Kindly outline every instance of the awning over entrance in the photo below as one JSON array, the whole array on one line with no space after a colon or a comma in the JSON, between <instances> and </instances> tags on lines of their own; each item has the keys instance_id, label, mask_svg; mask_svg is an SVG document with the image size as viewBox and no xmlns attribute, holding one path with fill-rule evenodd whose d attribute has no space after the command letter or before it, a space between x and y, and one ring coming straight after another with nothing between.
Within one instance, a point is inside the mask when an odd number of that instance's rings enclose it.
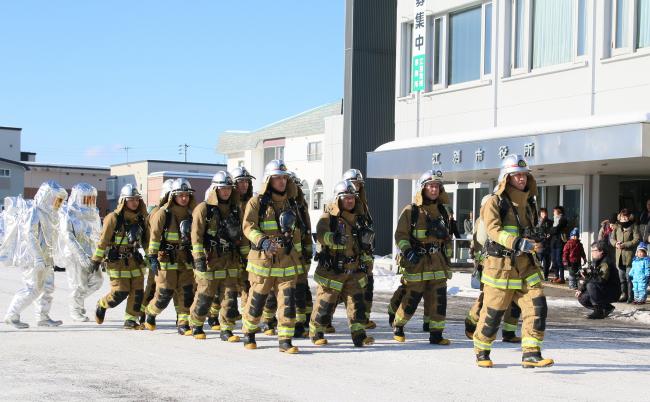
<instances>
[{"instance_id":1,"label":"awning over entrance","mask_svg":"<svg viewBox=\"0 0 650 402\"><path fill-rule=\"evenodd\" d=\"M417 179L424 170L432 168L443 171L445 180L469 182L485 180L496 176L503 157L513 153L522 154L528 159L535 172L558 175L601 174L632 174L647 175L650 171L650 112L631 115L596 117L586 119L555 121L550 123L515 127L506 127L470 132L415 138L390 142L367 154L368 178Z\"/></svg>"}]
</instances>

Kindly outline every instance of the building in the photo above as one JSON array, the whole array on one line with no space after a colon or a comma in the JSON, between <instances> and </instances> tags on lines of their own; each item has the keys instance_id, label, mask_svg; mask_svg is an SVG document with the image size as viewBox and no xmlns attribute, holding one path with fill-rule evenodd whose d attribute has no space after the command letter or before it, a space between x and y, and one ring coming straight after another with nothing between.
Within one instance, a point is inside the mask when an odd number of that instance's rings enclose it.
<instances>
[{"instance_id":1,"label":"building","mask_svg":"<svg viewBox=\"0 0 650 402\"><path fill-rule=\"evenodd\" d=\"M564 205L572 226L579 227L586 244L594 239L601 221L624 206L640 212L650 196L650 53L650 2L636 0L586 1L467 1L461 0L427 1L423 14L415 14L416 0L399 0L396 19L395 140L384 144L368 155L369 176L394 179L394 221L398 212L412 197L414 181L421 172L432 167L443 172L453 199L453 208L460 224L472 212L478 217L481 197L492 190L501 160L509 153L525 154L540 185L539 206ZM425 65L421 81L411 71L419 71L411 60L424 50ZM457 242L456 258L464 255L468 242ZM424 86L422 91L412 91L418 85ZM414 23L419 29L413 40Z\"/></svg>"},{"instance_id":2,"label":"building","mask_svg":"<svg viewBox=\"0 0 650 402\"><path fill-rule=\"evenodd\" d=\"M214 173L194 173L184 172L165 171L161 172L156 172L149 174L147 189L148 189L147 200L149 200L149 206L156 204L161 192L163 182L168 179L184 178L189 180L194 190L195 190L194 197L197 203L204 200L206 190L210 187Z\"/></svg>"},{"instance_id":3,"label":"building","mask_svg":"<svg viewBox=\"0 0 650 402\"><path fill-rule=\"evenodd\" d=\"M24 190L24 198L33 198L42 183L49 180L54 180L67 190L69 194L71 189L76 184L82 182L88 183L96 188L98 193L96 202L101 215L104 216L108 208L108 203L106 191L107 182L111 170L107 167L40 163L35 161L35 154L31 153L23 152L23 156L33 160L22 162L30 169L25 173Z\"/></svg>"},{"instance_id":4,"label":"building","mask_svg":"<svg viewBox=\"0 0 650 402\"><path fill-rule=\"evenodd\" d=\"M110 168L110 176L108 180L107 191L107 196L109 203L109 208L113 209L116 205L119 197L119 191L124 185L129 183L135 185L143 196L144 200L147 205L156 205L158 198L158 192L154 199L149 199L149 177L152 173L161 172L183 172L189 175L199 173L214 175L217 171L226 169L226 165L220 164L198 163L174 161L154 160L143 160L113 165Z\"/></svg>"},{"instance_id":5,"label":"building","mask_svg":"<svg viewBox=\"0 0 650 402\"><path fill-rule=\"evenodd\" d=\"M220 134L216 152L226 154L229 171L239 166L245 166L257 180L254 184L256 192L263 180L265 164L274 159L283 159L289 168L302 180L303 190L308 201L311 220L314 227L322 212L324 205L331 197L331 189L341 178L345 166L343 152L343 127L342 102L338 101L317 107L268 125L258 130L248 132L230 131Z\"/></svg>"},{"instance_id":6,"label":"building","mask_svg":"<svg viewBox=\"0 0 650 402\"><path fill-rule=\"evenodd\" d=\"M9 196L16 196L23 193L25 172L29 169L25 164L21 162L21 128L7 127L0 126L0 201Z\"/></svg>"}]
</instances>

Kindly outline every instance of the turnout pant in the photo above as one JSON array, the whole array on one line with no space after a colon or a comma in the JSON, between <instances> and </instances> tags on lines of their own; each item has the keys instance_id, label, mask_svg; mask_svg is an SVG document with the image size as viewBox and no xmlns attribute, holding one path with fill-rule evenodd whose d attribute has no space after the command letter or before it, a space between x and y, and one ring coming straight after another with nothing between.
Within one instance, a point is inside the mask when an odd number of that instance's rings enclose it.
<instances>
[{"instance_id":1,"label":"turnout pant","mask_svg":"<svg viewBox=\"0 0 650 402\"><path fill-rule=\"evenodd\" d=\"M543 343L547 312L547 305L541 283L529 286L524 282L521 290L495 288L485 284L483 291L483 304L473 340L476 354L482 350L490 350L502 319L506 311L511 308L513 301L521 308L522 321L522 349L524 353L540 351Z\"/></svg>"},{"instance_id":2,"label":"turnout pant","mask_svg":"<svg viewBox=\"0 0 650 402\"><path fill-rule=\"evenodd\" d=\"M404 326L413 316L421 300L424 299L424 314L428 319L430 332L442 332L446 324L447 292L447 279L434 279L436 280L412 281L404 281L404 293L401 299L399 306L395 312L395 317L394 326Z\"/></svg>"},{"instance_id":3,"label":"turnout pant","mask_svg":"<svg viewBox=\"0 0 650 402\"><path fill-rule=\"evenodd\" d=\"M266 277L257 275L253 273L249 273L249 279L251 286L247 302L244 308L243 319L243 333L254 333L259 331L259 324L262 318L263 310L268 297L271 293L275 296L278 303L277 313L278 319L278 335L279 339L289 339L293 337L295 329L296 317L296 304L295 300L296 284L297 279L295 275L286 277Z\"/></svg>"},{"instance_id":4,"label":"turnout pant","mask_svg":"<svg viewBox=\"0 0 650 402\"><path fill-rule=\"evenodd\" d=\"M135 321L140 314L141 303L143 302L144 288L144 279L142 275L137 276L134 271L128 271L124 270L118 272L124 272L123 277L111 276L110 282L111 288L108 294L99 300L99 304L105 308L115 308L126 299L127 303L125 316L125 320L131 320ZM127 273L132 273L131 277L124 277Z\"/></svg>"},{"instance_id":5,"label":"turnout pant","mask_svg":"<svg viewBox=\"0 0 650 402\"><path fill-rule=\"evenodd\" d=\"M155 276L149 268L146 283L144 293L144 300L141 306L141 313L144 315L146 312L146 308L151 301L154 297L156 288ZM174 293L173 298L174 306L178 306L178 294Z\"/></svg>"},{"instance_id":6,"label":"turnout pant","mask_svg":"<svg viewBox=\"0 0 650 402\"><path fill-rule=\"evenodd\" d=\"M295 300L296 306L296 322L307 324L310 316L313 310L313 300L311 290L309 286L307 273L297 275L296 284ZM277 299L274 294L271 293L267 298L263 313L263 322L268 323L274 320L278 308Z\"/></svg>"},{"instance_id":7,"label":"turnout pant","mask_svg":"<svg viewBox=\"0 0 650 402\"><path fill-rule=\"evenodd\" d=\"M518 327L518 322L521 315L521 310L517 304L513 301L508 309L506 309L503 318L503 331L516 332ZM480 314L483 304L484 294L482 291L475 302L471 307L466 318L475 328L480 318Z\"/></svg>"},{"instance_id":8,"label":"turnout pant","mask_svg":"<svg viewBox=\"0 0 650 402\"><path fill-rule=\"evenodd\" d=\"M321 277L317 273L314 277L315 281L319 284L314 309L311 315L310 322L310 336L319 333L323 333L327 327L331 324L334 312L340 298L344 300L346 307L347 315L352 336L359 333L365 333L366 314L365 299L364 295L367 282L367 278L366 274L362 272L348 274L338 274L328 278Z\"/></svg>"},{"instance_id":9,"label":"turnout pant","mask_svg":"<svg viewBox=\"0 0 650 402\"><path fill-rule=\"evenodd\" d=\"M178 294L178 304L176 305L177 319L177 326L189 325L190 308L194 300L194 288L193 271L187 264L179 263L178 269L170 270L159 270L157 275L155 276L156 286L154 297L148 305L145 312L149 315L157 316L167 307L175 294Z\"/></svg>"},{"instance_id":10,"label":"turnout pant","mask_svg":"<svg viewBox=\"0 0 650 402\"><path fill-rule=\"evenodd\" d=\"M227 277L222 279L218 278L215 279L214 272L201 272L195 271L194 276L197 285L193 303L190 309L190 325L195 326L202 327L206 318L214 304L214 299L218 298L220 303L218 312L221 330L228 330L232 331L239 316L237 301L239 282L238 278Z\"/></svg>"}]
</instances>

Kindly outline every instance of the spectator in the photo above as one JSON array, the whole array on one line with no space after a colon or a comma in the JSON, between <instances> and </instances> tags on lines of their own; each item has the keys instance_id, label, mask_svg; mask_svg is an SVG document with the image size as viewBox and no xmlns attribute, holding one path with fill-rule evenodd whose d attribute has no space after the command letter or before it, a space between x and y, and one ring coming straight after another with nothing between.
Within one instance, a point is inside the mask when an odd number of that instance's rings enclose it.
<instances>
[{"instance_id":1,"label":"spectator","mask_svg":"<svg viewBox=\"0 0 650 402\"><path fill-rule=\"evenodd\" d=\"M458 229L457 223L454 216L454 212L450 213L450 223L449 221L450 229L450 237L457 238L455 239L460 239L461 237L459 232Z\"/></svg>"},{"instance_id":2,"label":"spectator","mask_svg":"<svg viewBox=\"0 0 650 402\"><path fill-rule=\"evenodd\" d=\"M468 218L464 220L464 234L470 236L471 236L473 232L474 222L473 216L473 212L469 212Z\"/></svg>"},{"instance_id":3,"label":"spectator","mask_svg":"<svg viewBox=\"0 0 650 402\"><path fill-rule=\"evenodd\" d=\"M542 264L544 276L544 280L547 281L549 280L549 272L551 264L550 234L550 231L553 225L553 221L548 218L548 212L546 208L540 208L538 226L545 235L545 236L541 243L541 248L539 252L540 259Z\"/></svg>"},{"instance_id":4,"label":"spectator","mask_svg":"<svg viewBox=\"0 0 650 402\"><path fill-rule=\"evenodd\" d=\"M634 300L634 304L642 305L646 303L648 280L650 277L650 259L647 255L647 244L644 242L640 242L637 248L635 257L632 263L632 268L630 272L630 278L633 284Z\"/></svg>"},{"instance_id":5,"label":"spectator","mask_svg":"<svg viewBox=\"0 0 650 402\"><path fill-rule=\"evenodd\" d=\"M581 273L584 279L581 281L579 289L576 293L576 296L581 305L594 311L586 318L593 319L601 319L606 317L615 309L611 303L616 301L620 295L619 278L607 262L607 244L603 241L598 241L591 244L591 255L592 261L590 267Z\"/></svg>"},{"instance_id":6,"label":"spectator","mask_svg":"<svg viewBox=\"0 0 650 402\"><path fill-rule=\"evenodd\" d=\"M562 255L564 244L566 241L566 234L565 232L568 224L567 220L564 216L564 208L561 206L556 206L553 210L553 226L550 231L551 259L556 277L553 282L563 284L565 283L564 272L564 268L562 259Z\"/></svg>"},{"instance_id":7,"label":"spectator","mask_svg":"<svg viewBox=\"0 0 650 402\"><path fill-rule=\"evenodd\" d=\"M634 217L628 209L622 209L618 217L619 222L610 236L610 243L615 249L615 265L618 269L621 289L621 296L619 301L626 301L631 304L633 300L632 282L629 278L632 263L636 248L640 241L640 237L637 226L634 221Z\"/></svg>"},{"instance_id":8,"label":"spectator","mask_svg":"<svg viewBox=\"0 0 650 402\"><path fill-rule=\"evenodd\" d=\"M617 222L617 213L613 214L612 213L612 217L601 222L597 240L606 242L608 249L608 256L614 255L615 249L611 246L610 241L610 237L616 226Z\"/></svg>"},{"instance_id":9,"label":"spectator","mask_svg":"<svg viewBox=\"0 0 650 402\"><path fill-rule=\"evenodd\" d=\"M563 249L563 264L568 267L569 273L569 289L578 289L577 283L578 277L582 264L587 262L586 255L582 244L579 239L579 232L578 228L574 228L570 233L570 237Z\"/></svg>"}]
</instances>

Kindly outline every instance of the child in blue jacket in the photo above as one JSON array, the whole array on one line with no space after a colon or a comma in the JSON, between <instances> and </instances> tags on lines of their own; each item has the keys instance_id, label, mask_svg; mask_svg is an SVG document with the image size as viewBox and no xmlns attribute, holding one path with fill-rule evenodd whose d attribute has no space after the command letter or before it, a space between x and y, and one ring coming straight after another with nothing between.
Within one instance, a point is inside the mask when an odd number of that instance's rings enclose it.
<instances>
[{"instance_id":1,"label":"child in blue jacket","mask_svg":"<svg viewBox=\"0 0 650 402\"><path fill-rule=\"evenodd\" d=\"M629 274L632 281L634 294L634 304L645 304L647 296L647 291L648 281L650 277L650 257L647 256L648 246L646 243L642 242L638 245L636 252L636 256L633 261L631 270Z\"/></svg>"}]
</instances>

